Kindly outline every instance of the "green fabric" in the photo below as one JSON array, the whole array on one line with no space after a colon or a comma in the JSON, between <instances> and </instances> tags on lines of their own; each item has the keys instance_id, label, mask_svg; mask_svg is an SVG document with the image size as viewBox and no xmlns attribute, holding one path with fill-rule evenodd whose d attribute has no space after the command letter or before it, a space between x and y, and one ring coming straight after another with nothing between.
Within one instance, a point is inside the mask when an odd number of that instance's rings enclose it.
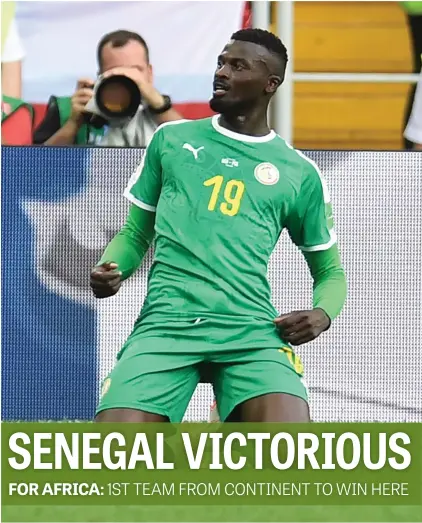
<instances>
[{"instance_id":1,"label":"green fabric","mask_svg":"<svg viewBox=\"0 0 422 523\"><path fill-rule=\"evenodd\" d=\"M155 214L133 205L130 208L126 223L119 232L111 241L107 247L99 263L114 262L118 264L118 268L122 273L122 278L127 279L138 269L151 243L154 233L154 224ZM341 312L346 298L347 290L346 278L341 262L338 247L335 245L326 251L305 252L304 256L308 265L314 282L313 287L313 307L322 309L327 313L331 320L335 319Z\"/></svg>"},{"instance_id":2,"label":"green fabric","mask_svg":"<svg viewBox=\"0 0 422 523\"><path fill-rule=\"evenodd\" d=\"M75 145L85 145L92 142L91 141L92 138L102 137L104 134L104 128L97 129L93 127L86 124L83 124L80 128L77 134L75 141ZM65 123L69 120L72 110L71 97L52 97L56 101L59 113L60 119L60 126L63 127Z\"/></svg>"},{"instance_id":3,"label":"green fabric","mask_svg":"<svg viewBox=\"0 0 422 523\"><path fill-rule=\"evenodd\" d=\"M133 177L125 194L131 202L151 212L158 206L156 225L155 262L150 276L148 292L137 327L142 330L145 319L158 324L168 317L218 317L227 328L236 327L240 318L258 318L257 323L249 325L241 340L233 338L232 342L238 349L279 344L279 338L272 321L279 314L271 302L271 290L267 278L268 261L283 228L287 229L295 244L304 251L327 250L333 242L328 211L329 196L315 164L290 147L273 132L263 139L233 134L221 128L217 118L167 123L157 130L147 150L141 167Z\"/></svg>"},{"instance_id":4,"label":"green fabric","mask_svg":"<svg viewBox=\"0 0 422 523\"><path fill-rule=\"evenodd\" d=\"M149 275L148 293L132 334L140 338L151 336L156 332L170 337L181 321L195 322L198 318L207 322L213 333L203 341L204 350L217 351L280 347L280 334L273 321L280 314L271 303L271 291L267 276L268 261L282 230L286 228L295 244L305 252L318 252L330 249L335 242L328 188L316 165L301 153L293 149L274 133L262 138L244 136L222 129L217 118L167 123L156 131L138 170L131 179L125 193L126 197L140 208L152 213L156 210L154 262ZM127 254L140 242L133 242L123 258L109 260L110 250L102 260L121 263L125 277L133 271L146 251L145 244L140 256ZM317 303L333 316L330 304L318 299ZM123 245L115 239L113 253L118 257Z\"/></svg>"},{"instance_id":5,"label":"green fabric","mask_svg":"<svg viewBox=\"0 0 422 523\"><path fill-rule=\"evenodd\" d=\"M313 280L313 307L323 309L332 320L339 315L345 303L347 292L347 285L344 270L341 263L339 251L336 244L329 249L324 251L311 252L303 253L311 273Z\"/></svg>"},{"instance_id":6,"label":"green fabric","mask_svg":"<svg viewBox=\"0 0 422 523\"><path fill-rule=\"evenodd\" d=\"M147 296L131 336L142 341L155 336L164 338L184 350L186 340L192 335L184 326L204 325L195 335L196 348L215 354L232 350L278 348L284 343L273 320L282 312L275 309L271 301L271 291L267 276L268 261L282 230L286 228L294 242L304 253L314 280L314 307L323 309L331 319L338 315L345 301L346 290L344 274L335 241L329 191L315 163L290 147L274 133L260 139L232 133L221 128L216 118L168 123L157 130L138 169L130 179L125 196L140 209L131 208L127 223L106 249L101 262L116 262L125 279L139 267L155 232L154 261L149 274Z\"/></svg>"},{"instance_id":7,"label":"green fabric","mask_svg":"<svg viewBox=\"0 0 422 523\"><path fill-rule=\"evenodd\" d=\"M10 113L4 113L2 109L2 122L5 121L15 112L21 107L25 107L30 113L33 122L34 116L34 112L33 107L29 104L20 99L15 98L4 95L2 97L2 102L9 104L11 109Z\"/></svg>"},{"instance_id":8,"label":"green fabric","mask_svg":"<svg viewBox=\"0 0 422 523\"><path fill-rule=\"evenodd\" d=\"M140 339L135 336L130 336L118 357L118 362L103 382L101 398L95 414L109 409L126 408L145 411L167 417L172 423L181 423L191 398L201 378L212 383L218 406L218 410L221 421L225 421L236 406L254 397L272 393L282 393L308 400L308 393L302 377L303 367L298 357L290 350L279 342L279 349L238 350L232 351L228 349L210 354L199 343L203 340L213 336L214 330L205 322L197 324L182 323L174 334L174 339L163 336ZM180 331L184 332L183 343L176 342ZM206 373L200 374L199 368Z\"/></svg>"},{"instance_id":9,"label":"green fabric","mask_svg":"<svg viewBox=\"0 0 422 523\"><path fill-rule=\"evenodd\" d=\"M142 209L132 204L125 224L108 245L98 264L109 262L115 262L122 273L122 279L127 279L138 269L149 247L154 235L154 228L155 214Z\"/></svg>"},{"instance_id":10,"label":"green fabric","mask_svg":"<svg viewBox=\"0 0 422 523\"><path fill-rule=\"evenodd\" d=\"M422 2L420 1L402 1L401 3L403 8L408 14L413 15L422 15Z\"/></svg>"}]
</instances>

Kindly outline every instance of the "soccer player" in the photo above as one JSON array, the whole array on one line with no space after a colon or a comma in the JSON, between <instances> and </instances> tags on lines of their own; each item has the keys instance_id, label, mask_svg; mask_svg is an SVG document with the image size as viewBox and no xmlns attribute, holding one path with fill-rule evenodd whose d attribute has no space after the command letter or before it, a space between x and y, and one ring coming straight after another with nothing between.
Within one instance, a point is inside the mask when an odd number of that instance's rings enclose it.
<instances>
[{"instance_id":1,"label":"soccer player","mask_svg":"<svg viewBox=\"0 0 422 523\"><path fill-rule=\"evenodd\" d=\"M267 120L268 104L283 81L287 59L286 48L274 34L258 29L246 29L235 33L218 58L210 106L218 115L208 119L167 123L156 131L141 164L131 179L125 193L131 204L127 222L110 243L91 275L91 286L97 299L116 294L123 282L138 269L155 233L155 257L149 276L148 293L138 320L118 356L117 364L103 383L102 393L95 420L101 422L180 422L199 381L209 381L213 386L221 420L251 422L306 422L310 421L306 386L302 378L303 370L291 347L311 341L328 329L332 321L341 311L346 295L346 283L337 247L327 186L315 164L293 148L269 128ZM305 256L313 279L313 309L278 315L272 304L267 272L269 258L284 227Z\"/></svg>"}]
</instances>

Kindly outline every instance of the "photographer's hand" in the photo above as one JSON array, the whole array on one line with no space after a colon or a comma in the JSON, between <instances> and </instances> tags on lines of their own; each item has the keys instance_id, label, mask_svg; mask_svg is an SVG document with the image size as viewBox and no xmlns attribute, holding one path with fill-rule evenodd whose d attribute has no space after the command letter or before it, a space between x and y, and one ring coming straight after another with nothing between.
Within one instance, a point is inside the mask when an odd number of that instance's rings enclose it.
<instances>
[{"instance_id":1,"label":"photographer's hand","mask_svg":"<svg viewBox=\"0 0 422 523\"><path fill-rule=\"evenodd\" d=\"M79 131L84 122L83 113L86 105L93 95L93 90L94 82L89 79L80 79L77 84L76 89L71 98L71 114L68 120L49 138L44 143L44 145L56 146L57 145L71 145L75 144L76 138Z\"/></svg>"},{"instance_id":2,"label":"photographer's hand","mask_svg":"<svg viewBox=\"0 0 422 523\"><path fill-rule=\"evenodd\" d=\"M143 101L151 108L157 110L164 106L165 100L162 94L155 88L147 71L142 71L136 67L117 67L104 72L104 78L116 75L122 75L128 77L136 83L140 91ZM156 116L157 123L162 123L168 121L180 120L182 117L173 107L167 111L161 114Z\"/></svg>"},{"instance_id":3,"label":"photographer's hand","mask_svg":"<svg viewBox=\"0 0 422 523\"><path fill-rule=\"evenodd\" d=\"M148 73L146 71L142 71L136 67L116 67L105 72L103 76L105 78L118 75L122 75L128 77L136 83L140 91L142 98L146 103L149 106L155 109L161 107L164 103L164 97L157 91L148 77Z\"/></svg>"},{"instance_id":4,"label":"photographer's hand","mask_svg":"<svg viewBox=\"0 0 422 523\"><path fill-rule=\"evenodd\" d=\"M94 82L89 79L79 79L77 85L76 90L71 99L72 106L72 110L70 120L80 126L83 122L83 112L86 105L93 95L93 90Z\"/></svg>"}]
</instances>

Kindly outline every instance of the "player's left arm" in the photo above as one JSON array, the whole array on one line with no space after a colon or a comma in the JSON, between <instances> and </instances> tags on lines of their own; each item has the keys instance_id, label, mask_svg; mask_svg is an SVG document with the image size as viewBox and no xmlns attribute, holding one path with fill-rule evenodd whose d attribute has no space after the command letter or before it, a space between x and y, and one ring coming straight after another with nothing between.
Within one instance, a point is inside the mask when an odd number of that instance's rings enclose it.
<instances>
[{"instance_id":1,"label":"player's left arm","mask_svg":"<svg viewBox=\"0 0 422 523\"><path fill-rule=\"evenodd\" d=\"M290 236L295 244L300 248L306 260L313 280L313 306L312 310L296 311L281 315L275 320L277 326L280 330L283 339L294 345L300 345L313 340L330 327L332 321L340 314L345 302L347 291L346 277L341 262L333 221L331 202L327 185L316 165L311 162L306 162L302 187L295 208L289 217L286 225Z\"/></svg>"}]
</instances>

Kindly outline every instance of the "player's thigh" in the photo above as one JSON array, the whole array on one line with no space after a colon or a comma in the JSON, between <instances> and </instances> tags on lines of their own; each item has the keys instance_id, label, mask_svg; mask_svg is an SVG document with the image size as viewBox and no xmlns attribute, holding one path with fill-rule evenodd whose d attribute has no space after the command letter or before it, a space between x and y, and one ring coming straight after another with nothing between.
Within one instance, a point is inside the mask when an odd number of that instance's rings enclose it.
<instances>
[{"instance_id":1,"label":"player's thigh","mask_svg":"<svg viewBox=\"0 0 422 523\"><path fill-rule=\"evenodd\" d=\"M214 389L221 421L285 421L300 422L309 420L308 393L306 385L303 379L303 367L299 357L294 354L292 350L286 347L282 349L268 349L237 351L232 353L230 359L224 358L224 361L216 362L214 374Z\"/></svg>"},{"instance_id":2,"label":"player's thigh","mask_svg":"<svg viewBox=\"0 0 422 523\"><path fill-rule=\"evenodd\" d=\"M94 422L99 423L159 423L168 422L169 418L166 416L129 408L112 408L100 411L95 417Z\"/></svg>"},{"instance_id":3,"label":"player's thigh","mask_svg":"<svg viewBox=\"0 0 422 523\"><path fill-rule=\"evenodd\" d=\"M230 415L227 421L256 422L305 423L310 422L309 407L308 403L303 398L286 393L272 393L262 395L246 401L238 405Z\"/></svg>"},{"instance_id":4,"label":"player's thigh","mask_svg":"<svg viewBox=\"0 0 422 523\"><path fill-rule=\"evenodd\" d=\"M194 355L154 351L154 342L146 340L135 341L128 344L117 363L109 375L103 382L100 400L96 413L97 420L109 419L113 415L112 410L116 409L114 417L136 417L133 412L117 412L117 408L139 411L138 418L142 417L145 421L160 421L155 415L174 422L181 422L193 393L199 381L198 358ZM107 410L108 414L100 415Z\"/></svg>"}]
</instances>

